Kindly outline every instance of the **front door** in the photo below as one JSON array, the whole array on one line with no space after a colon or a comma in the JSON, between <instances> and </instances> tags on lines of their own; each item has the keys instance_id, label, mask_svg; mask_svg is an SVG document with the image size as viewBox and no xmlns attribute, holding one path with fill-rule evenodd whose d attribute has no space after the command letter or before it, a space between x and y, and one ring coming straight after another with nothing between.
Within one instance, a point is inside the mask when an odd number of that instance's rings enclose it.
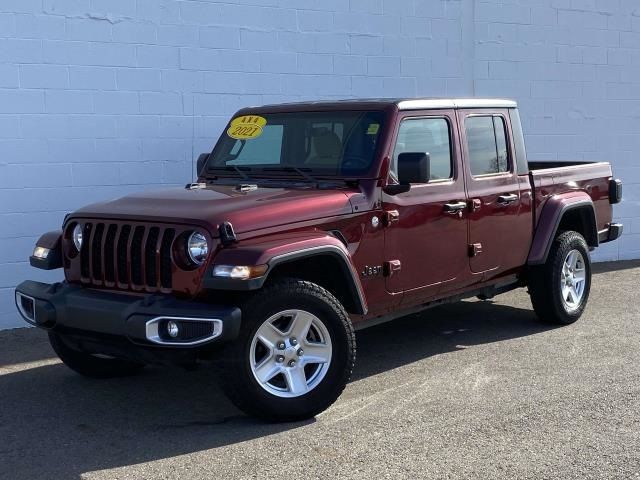
<instances>
[{"instance_id":1,"label":"front door","mask_svg":"<svg viewBox=\"0 0 640 480\"><path fill-rule=\"evenodd\" d=\"M410 112L400 117L396 130L396 140L392 154L391 176L397 178L397 159L399 154L405 152L425 152L430 154L430 181L423 184L412 184L410 191L392 196L383 193L383 208L387 213L387 226L385 230L385 255L387 272L386 285L389 292L396 293L404 292L403 302L415 303L433 296L468 273L467 238L467 215L464 176L458 146L455 141L457 128L455 111Z\"/></svg>"},{"instance_id":2,"label":"front door","mask_svg":"<svg viewBox=\"0 0 640 480\"><path fill-rule=\"evenodd\" d=\"M527 230L526 225L522 225L521 221L530 222L530 216L520 215L521 201L519 185L511 141L508 111L502 110L459 110L458 118L465 159L465 172L469 202L469 259L471 272L478 274L476 281L486 280L512 267L509 252L518 247L513 245L515 240L519 240L518 229Z\"/></svg>"}]
</instances>

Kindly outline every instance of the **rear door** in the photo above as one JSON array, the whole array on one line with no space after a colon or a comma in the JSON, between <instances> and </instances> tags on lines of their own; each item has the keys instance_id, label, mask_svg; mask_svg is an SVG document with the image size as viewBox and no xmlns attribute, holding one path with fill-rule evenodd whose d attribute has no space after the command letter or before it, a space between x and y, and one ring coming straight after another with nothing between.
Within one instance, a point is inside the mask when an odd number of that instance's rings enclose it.
<instances>
[{"instance_id":1,"label":"rear door","mask_svg":"<svg viewBox=\"0 0 640 480\"><path fill-rule=\"evenodd\" d=\"M528 210L521 215L521 196L514 158L508 110L458 110L458 120L465 162L465 177L469 202L469 262L472 273L481 274L476 280L485 280L518 265L511 265L512 261L509 252L518 247L514 242L520 241L519 230L526 231L524 222L531 222Z\"/></svg>"},{"instance_id":2,"label":"rear door","mask_svg":"<svg viewBox=\"0 0 640 480\"><path fill-rule=\"evenodd\" d=\"M391 175L395 176L398 154L405 152L425 152L431 155L431 176L428 183L411 185L411 191L393 196L383 193L383 207L387 212L389 224L385 231L385 257L392 273L386 279L387 290L393 293L404 292L404 302L414 303L421 299L429 298L468 274L466 200L462 167L458 145L455 141L457 129L455 111L442 111L412 112L400 116L392 156ZM457 205L456 209L448 211L447 204Z\"/></svg>"}]
</instances>

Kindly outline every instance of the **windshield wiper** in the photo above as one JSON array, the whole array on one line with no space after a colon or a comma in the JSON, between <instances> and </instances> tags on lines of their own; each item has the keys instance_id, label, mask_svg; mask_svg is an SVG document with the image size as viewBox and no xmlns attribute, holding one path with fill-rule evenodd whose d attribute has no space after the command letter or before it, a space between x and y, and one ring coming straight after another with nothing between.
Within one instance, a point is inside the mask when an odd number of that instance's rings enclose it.
<instances>
[{"instance_id":1,"label":"windshield wiper","mask_svg":"<svg viewBox=\"0 0 640 480\"><path fill-rule=\"evenodd\" d=\"M319 186L319 181L311 175L306 172L312 169L303 169L298 167L292 166L284 166L282 167L269 167L262 169L265 171L276 171L291 172L295 172L305 179Z\"/></svg>"},{"instance_id":2,"label":"windshield wiper","mask_svg":"<svg viewBox=\"0 0 640 480\"><path fill-rule=\"evenodd\" d=\"M242 167L234 165L229 166L213 166L208 168L206 172L213 172L218 171L229 172L234 171L238 173L242 179L250 180L250 177L243 171L251 171L250 167Z\"/></svg>"}]
</instances>

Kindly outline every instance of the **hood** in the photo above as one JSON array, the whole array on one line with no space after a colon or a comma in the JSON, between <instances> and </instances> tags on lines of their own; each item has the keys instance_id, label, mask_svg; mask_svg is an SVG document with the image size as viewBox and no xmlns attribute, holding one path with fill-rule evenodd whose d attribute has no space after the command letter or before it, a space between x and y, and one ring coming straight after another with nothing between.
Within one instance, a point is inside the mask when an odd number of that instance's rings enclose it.
<instances>
[{"instance_id":1,"label":"hood","mask_svg":"<svg viewBox=\"0 0 640 480\"><path fill-rule=\"evenodd\" d=\"M92 204L74 212L70 218L87 218L118 219L167 223L182 223L202 226L217 234L217 225L225 221L231 222L236 233L240 233L299 222L353 213L353 209L349 197L360 192L345 190L322 190L315 188L298 188L294 189L261 187L253 191L239 192L235 186L210 185L202 189L173 188L132 194L114 200Z\"/></svg>"}]
</instances>

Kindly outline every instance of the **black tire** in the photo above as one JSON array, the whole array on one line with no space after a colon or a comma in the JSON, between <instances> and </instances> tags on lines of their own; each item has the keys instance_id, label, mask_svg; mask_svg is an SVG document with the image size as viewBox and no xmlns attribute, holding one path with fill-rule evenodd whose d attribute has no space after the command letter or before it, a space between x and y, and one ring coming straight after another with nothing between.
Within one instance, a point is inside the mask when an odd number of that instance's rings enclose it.
<instances>
[{"instance_id":1,"label":"black tire","mask_svg":"<svg viewBox=\"0 0 640 480\"><path fill-rule=\"evenodd\" d=\"M355 334L348 315L338 300L325 289L311 282L295 279L281 279L249 298L242 306L242 324L238 338L227 346L221 355L223 387L228 397L239 409L252 416L271 422L298 421L311 418L328 408L340 396L351 376L355 361L356 349ZM266 320L280 312L291 309L304 310L316 316L327 329L332 343L331 361L324 377L313 389L301 396L290 398L282 398L270 393L259 384L252 372L250 364L250 351L253 338L258 330Z\"/></svg>"},{"instance_id":2,"label":"black tire","mask_svg":"<svg viewBox=\"0 0 640 480\"><path fill-rule=\"evenodd\" d=\"M587 305L591 283L591 265L587 243L582 235L573 231L567 231L558 235L554 241L545 264L532 269L529 282L529 291L533 307L539 319L545 322L562 325L570 325L579 319ZM562 271L566 257L572 250L576 250L581 254L584 261L585 279L583 294L577 308L570 309L562 298Z\"/></svg>"},{"instance_id":3,"label":"black tire","mask_svg":"<svg viewBox=\"0 0 640 480\"><path fill-rule=\"evenodd\" d=\"M74 349L65 342L64 337L59 334L53 332L49 332L49 340L52 347L55 352L65 365L76 372L84 376L92 378L109 378L129 376L137 374L143 369L145 365L140 363L118 358L110 358L100 357Z\"/></svg>"}]
</instances>

